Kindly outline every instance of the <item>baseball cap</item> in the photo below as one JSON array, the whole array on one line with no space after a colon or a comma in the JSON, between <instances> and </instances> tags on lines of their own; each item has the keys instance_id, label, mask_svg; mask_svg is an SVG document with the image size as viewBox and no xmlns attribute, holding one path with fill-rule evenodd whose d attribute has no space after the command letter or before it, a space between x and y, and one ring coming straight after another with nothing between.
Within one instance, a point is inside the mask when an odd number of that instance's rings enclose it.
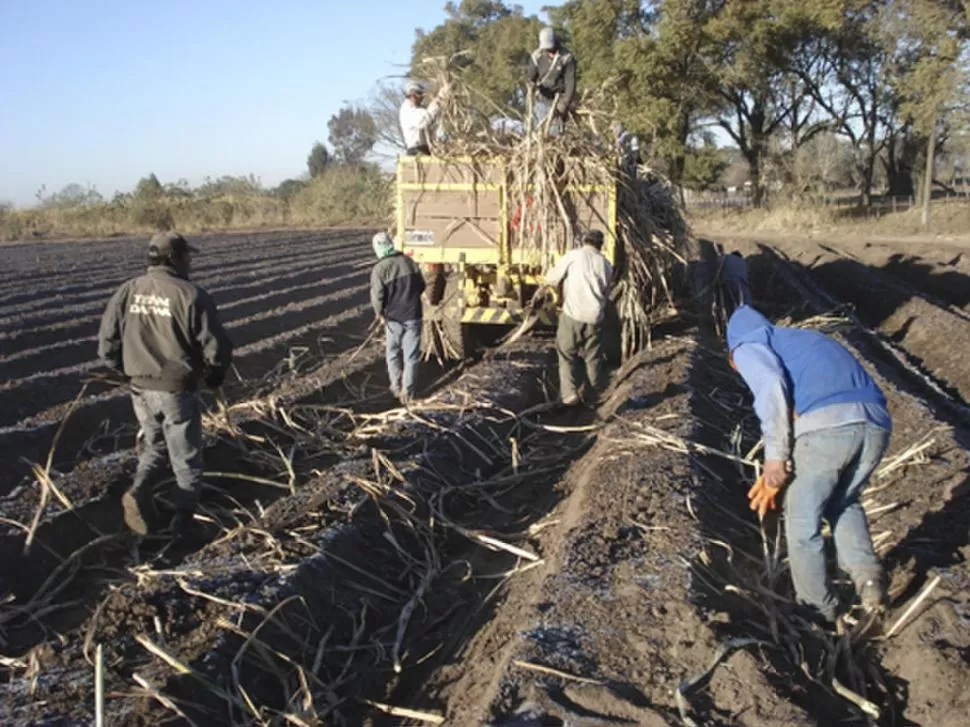
<instances>
[{"instance_id":1,"label":"baseball cap","mask_svg":"<svg viewBox=\"0 0 970 727\"><path fill-rule=\"evenodd\" d=\"M149 255L153 257L163 258L180 257L189 252L196 253L200 251L197 248L190 246L184 237L178 233L168 232L156 234L149 243Z\"/></svg>"}]
</instances>

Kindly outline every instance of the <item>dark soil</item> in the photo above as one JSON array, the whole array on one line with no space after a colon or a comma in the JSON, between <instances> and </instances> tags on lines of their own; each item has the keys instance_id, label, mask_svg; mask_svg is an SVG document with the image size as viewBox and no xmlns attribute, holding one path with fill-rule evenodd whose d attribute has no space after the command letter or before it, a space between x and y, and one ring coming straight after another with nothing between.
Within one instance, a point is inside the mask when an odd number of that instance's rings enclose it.
<instances>
[{"instance_id":1,"label":"dark soil","mask_svg":"<svg viewBox=\"0 0 970 727\"><path fill-rule=\"evenodd\" d=\"M137 544L121 533L117 496L133 466L129 435L112 424L55 481L78 507L73 513L51 507L28 554L22 555L25 533L14 528L0 539L0 577L13 600L0 606L0 651L11 658L0 698L12 724L72 725L93 721L92 649L105 647L109 724L156 725L186 723L135 683L160 691L196 724L257 724L287 713L309 724L418 724L385 711L400 707L443 716L446 724L540 725L669 724L816 725L866 723L858 708L805 675L772 636L758 599L744 593L761 571L762 543L737 466L717 457L645 441L649 430L726 451L749 450L758 437L748 395L707 326L681 323L657 332L652 349L624 366L600 410L555 410L515 417L556 390L551 342L543 337L484 361L444 372L426 369L428 400L406 415L388 397L377 340L357 352L369 319L360 288L316 291L287 277L296 297L280 319L253 311L258 327L240 360L259 367L232 391L233 401L273 394L278 413L236 417L247 433L271 437L294 457L295 491L213 480L198 539L173 549L164 538ZM923 455L873 481L867 496L873 533L891 579L890 625L933 577L941 580L932 597L897 637L856 644L866 696L880 708L882 724L969 724L970 629L968 430L954 358L938 353L962 335L963 315L957 301L921 287L927 280L841 254L830 276L804 258L807 248L784 249L793 262L749 244L756 301L771 317L798 321L850 298L871 330L845 328L837 334L865 363L887 395L896 429L887 462L916 443L930 441ZM287 480L279 458L240 457L241 439L220 436L207 451L208 468ZM70 256L42 245L37 253L64 287L96 291L71 273ZM37 488L23 487L0 504L0 509L29 519L37 502ZM897 337L885 324L900 306L922 317ZM835 641L824 632L805 632L802 646L813 659ZM678 703L677 687L708 670L718 649L736 646ZM252 289L235 300L290 305L284 293ZM77 451L97 424L80 418L63 451ZM54 610L10 617L39 591ZM313 349L291 372L280 360L297 344ZM185 676L144 647L150 641L193 672ZM0 298L27 294L14 276L1 276ZM282 236L268 247L275 262L294 263ZM876 309L889 294L905 298L883 319ZM484 546L480 534L533 555ZM791 594L785 573L774 587L782 600ZM216 240L212 253L234 261L233 252ZM842 275L863 281L871 293L862 296ZM290 242L309 247L315 238L304 232ZM23 449L47 435L24 433Z\"/></svg>"}]
</instances>

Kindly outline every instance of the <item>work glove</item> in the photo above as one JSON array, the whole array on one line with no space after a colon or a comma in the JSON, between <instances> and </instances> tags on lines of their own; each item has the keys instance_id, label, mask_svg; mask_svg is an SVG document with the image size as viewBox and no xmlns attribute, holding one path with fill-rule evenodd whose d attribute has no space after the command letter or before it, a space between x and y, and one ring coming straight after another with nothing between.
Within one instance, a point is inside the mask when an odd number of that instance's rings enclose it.
<instances>
[{"instance_id":1,"label":"work glove","mask_svg":"<svg viewBox=\"0 0 970 727\"><path fill-rule=\"evenodd\" d=\"M761 520L769 510L775 510L777 507L776 498L781 491L781 487L772 487L767 484L764 475L760 475L752 487L748 490L749 506L752 511L757 511Z\"/></svg>"}]
</instances>

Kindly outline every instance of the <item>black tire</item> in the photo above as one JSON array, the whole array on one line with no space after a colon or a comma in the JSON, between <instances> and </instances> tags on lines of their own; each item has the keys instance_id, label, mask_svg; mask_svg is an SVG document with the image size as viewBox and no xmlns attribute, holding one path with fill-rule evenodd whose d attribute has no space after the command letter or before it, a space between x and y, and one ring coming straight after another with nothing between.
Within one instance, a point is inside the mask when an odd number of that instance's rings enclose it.
<instances>
[{"instance_id":1,"label":"black tire","mask_svg":"<svg viewBox=\"0 0 970 727\"><path fill-rule=\"evenodd\" d=\"M461 323L462 310L459 285L460 279L456 273L450 273L434 281L430 288L430 295L426 297L424 305L424 322L422 336L422 352L425 357L443 361L462 360L474 353L474 348L471 343L468 327ZM438 303L432 303L436 298Z\"/></svg>"}]
</instances>

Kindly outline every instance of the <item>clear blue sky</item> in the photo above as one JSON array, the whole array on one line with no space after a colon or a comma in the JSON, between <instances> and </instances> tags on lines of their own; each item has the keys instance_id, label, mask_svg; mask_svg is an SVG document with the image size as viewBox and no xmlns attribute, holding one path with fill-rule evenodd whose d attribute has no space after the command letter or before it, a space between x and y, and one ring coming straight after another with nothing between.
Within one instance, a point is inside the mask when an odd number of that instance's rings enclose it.
<instances>
[{"instance_id":1,"label":"clear blue sky","mask_svg":"<svg viewBox=\"0 0 970 727\"><path fill-rule=\"evenodd\" d=\"M327 120L347 101L363 101L379 79L405 73L416 28L430 29L445 19L443 0L0 0L0 199L30 205L40 184L55 192L68 183L94 184L105 197L131 189L140 177L154 171L164 183L186 178L195 185L207 176L255 174L268 186L304 172L306 155L315 140L327 141ZM518 0L528 14L537 14L548 1Z\"/></svg>"}]
</instances>

